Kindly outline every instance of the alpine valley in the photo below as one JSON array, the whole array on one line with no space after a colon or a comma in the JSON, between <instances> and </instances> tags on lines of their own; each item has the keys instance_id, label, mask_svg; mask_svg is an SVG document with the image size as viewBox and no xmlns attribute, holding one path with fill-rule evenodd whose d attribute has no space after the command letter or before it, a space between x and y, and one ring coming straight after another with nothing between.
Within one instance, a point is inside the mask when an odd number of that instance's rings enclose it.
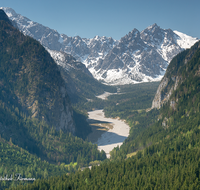
<instances>
[{"instance_id":1,"label":"alpine valley","mask_svg":"<svg viewBox=\"0 0 200 190\"><path fill-rule=\"evenodd\" d=\"M86 39L78 36L70 37L28 19L18 14L11 8L0 8L0 15L0 155L0 189L20 190L71 189L99 190L144 189L148 190L155 189L200 189L200 68L200 40L170 29L161 29L156 23L140 32L136 28L119 40L97 36L92 39ZM110 157L108 160L104 151L99 151L97 143L92 144L104 133L110 134L115 132L109 130L114 127L111 122L99 121L95 118L88 120L87 111L96 111L96 109L103 109L105 116L123 120L130 126L129 134L121 146L117 146L109 153ZM117 143L118 138L124 137L122 133L114 136ZM91 135L95 140L88 139ZM104 145L113 143L109 141Z\"/></svg>"},{"instance_id":2,"label":"alpine valley","mask_svg":"<svg viewBox=\"0 0 200 190\"><path fill-rule=\"evenodd\" d=\"M137 29L134 29L119 40L116 40L111 37L102 37L96 36L92 39L81 38L80 36L70 37L65 34L60 34L55 30L51 29L33 21L17 13L13 9L2 7L10 19L24 34L32 37L40 42L45 47L50 50L54 59L59 57L64 52L70 54L78 61L83 63L93 76L96 79L104 83L113 85L135 83L139 82L160 81L164 74L169 63L173 57L185 49L191 47L197 40L197 39L177 31L173 31L170 29L162 29L156 23L148 27L140 33ZM57 51L53 53L54 49Z\"/></svg>"},{"instance_id":3,"label":"alpine valley","mask_svg":"<svg viewBox=\"0 0 200 190\"><path fill-rule=\"evenodd\" d=\"M123 106L120 102L112 111L112 106L107 111L107 115L114 113L132 124L129 136L120 148L118 147L111 151L111 160L104 161L100 166L94 166L90 169L88 168L82 171L78 171L61 177L53 177L49 179L40 179L26 186L19 186L16 188L9 188L13 190L48 189L84 189L91 190L98 189L107 190L136 189L149 190L154 189L158 190L163 189L172 190L184 190L189 189L193 190L200 189L200 102L200 40L190 48L180 53L172 59L158 88L152 103L152 109L147 110L143 109L134 110L135 107L132 103L132 110L119 109Z\"/></svg>"}]
</instances>

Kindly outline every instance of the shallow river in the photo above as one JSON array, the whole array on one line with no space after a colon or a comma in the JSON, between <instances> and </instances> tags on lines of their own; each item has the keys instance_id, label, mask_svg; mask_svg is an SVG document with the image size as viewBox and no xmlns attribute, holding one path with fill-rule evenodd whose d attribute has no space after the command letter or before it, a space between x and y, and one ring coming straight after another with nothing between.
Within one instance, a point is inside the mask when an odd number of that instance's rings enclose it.
<instances>
[{"instance_id":1,"label":"shallow river","mask_svg":"<svg viewBox=\"0 0 200 190\"><path fill-rule=\"evenodd\" d=\"M92 140L98 145L98 149L100 150L104 150L106 152L107 158L110 158L110 153L109 153L114 147L121 146L124 140L128 137L129 133L129 127L124 121L116 119L109 118L105 118L103 111L104 110L97 110L89 112L88 111L89 117L88 122L93 123L100 125L98 126L103 126L107 128L107 131L104 130L103 133L101 127L94 129L97 130L101 130L101 134L98 136L96 136L97 139ZM95 134L91 134L91 136L93 135Z\"/></svg>"}]
</instances>

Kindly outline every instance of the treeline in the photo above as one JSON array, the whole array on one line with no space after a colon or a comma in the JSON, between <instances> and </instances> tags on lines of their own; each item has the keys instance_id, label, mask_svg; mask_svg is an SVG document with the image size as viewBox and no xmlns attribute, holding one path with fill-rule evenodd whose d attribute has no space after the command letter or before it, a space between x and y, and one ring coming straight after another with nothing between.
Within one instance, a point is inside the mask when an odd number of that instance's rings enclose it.
<instances>
[{"instance_id":1,"label":"treeline","mask_svg":"<svg viewBox=\"0 0 200 190\"><path fill-rule=\"evenodd\" d=\"M14 175L19 174L20 174L22 178L33 178L38 179L43 178L47 178L50 176L60 176L66 173L71 172L72 172L78 169L76 165L76 168L71 165L67 165L63 163L58 164L60 165L51 164L45 160L41 160L41 158L29 153L29 152L13 144L11 140L8 142L6 141L2 138L0 138L0 145L1 149L0 154L0 177L5 178L5 177L10 178L12 174L13 179L14 178L18 178ZM20 181L13 181L15 180L10 181L2 180L0 184L0 189L4 189L6 187L15 186L20 184ZM21 184L25 184L33 182L34 181L30 181L28 182L26 181Z\"/></svg>"},{"instance_id":2,"label":"treeline","mask_svg":"<svg viewBox=\"0 0 200 190\"><path fill-rule=\"evenodd\" d=\"M68 94L70 98L70 100L74 106L82 107L83 110L83 104L87 103L87 99L91 99L94 100L96 95L99 95L104 93L104 91L111 92L116 92L117 90L115 86L110 86L103 84L94 78L93 79L92 75L87 73L86 70L85 65L83 65L83 63L76 62L76 61L72 59L68 59L68 64L72 65L72 66L69 71L59 66L59 68L62 77L66 83L66 86Z\"/></svg>"},{"instance_id":3,"label":"treeline","mask_svg":"<svg viewBox=\"0 0 200 190\"><path fill-rule=\"evenodd\" d=\"M76 171L81 168L80 164L71 162L72 163L67 164L64 162L58 162L58 164L52 164L49 162L40 158L35 155L31 154L27 151L22 148L15 145L10 141L8 142L6 141L2 138L0 138L0 149L1 147L0 156L0 179L5 177L10 178L11 176L16 179L16 174L20 174L21 178L35 178L35 180L44 178L45 179L49 178L51 176L61 176L64 174L72 173ZM23 185L30 183L34 182L33 181L18 181L20 180L15 181L13 180L9 181L5 180L1 180L0 187L0 189L2 189L10 187L19 185L22 182ZM95 162L91 162L91 164L95 164Z\"/></svg>"}]
</instances>

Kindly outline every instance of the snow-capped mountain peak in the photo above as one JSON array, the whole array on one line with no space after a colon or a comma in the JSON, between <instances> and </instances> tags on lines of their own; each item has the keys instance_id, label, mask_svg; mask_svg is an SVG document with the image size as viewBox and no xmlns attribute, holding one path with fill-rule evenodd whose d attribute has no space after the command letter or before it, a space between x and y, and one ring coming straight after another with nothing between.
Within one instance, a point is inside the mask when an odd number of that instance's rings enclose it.
<instances>
[{"instance_id":1,"label":"snow-capped mountain peak","mask_svg":"<svg viewBox=\"0 0 200 190\"><path fill-rule=\"evenodd\" d=\"M64 60L63 54L57 53L60 51L70 54L78 61L82 61L95 78L107 84L122 84L160 80L164 74L169 63L174 56L185 49L191 47L198 39L187 35L177 31L173 31L170 29L162 29L156 23L148 27L141 32L136 29L133 30L119 40L115 40L110 37L104 37L96 36L90 39L82 38L78 36L70 37L65 34L60 34L55 30L51 29L40 24L32 21L21 15L16 13L13 9L2 7L10 19L16 23L18 28L26 35L28 35L36 39L44 46L50 50L56 50L57 52L51 52L52 56L57 60L58 64L62 65L62 59Z\"/></svg>"}]
</instances>

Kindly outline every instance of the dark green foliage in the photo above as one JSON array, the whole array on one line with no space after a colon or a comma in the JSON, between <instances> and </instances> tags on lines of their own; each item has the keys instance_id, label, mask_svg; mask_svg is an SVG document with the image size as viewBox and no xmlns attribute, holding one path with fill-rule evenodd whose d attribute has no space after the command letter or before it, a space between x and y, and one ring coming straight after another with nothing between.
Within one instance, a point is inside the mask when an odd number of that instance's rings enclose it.
<instances>
[{"instance_id":1,"label":"dark green foliage","mask_svg":"<svg viewBox=\"0 0 200 190\"><path fill-rule=\"evenodd\" d=\"M144 156L138 153L136 157L125 160L118 162L111 162L103 164L99 167L94 167L90 170L86 169L82 172L80 171L75 173L68 176L57 177L51 178L48 180L37 180L31 185L25 187L21 186L12 189L28 190L29 189L44 189L45 185L49 189L67 189L69 186L73 189L86 189L90 190L97 189L113 190L120 189L171 189L200 189L199 172L199 161L200 151L197 149L177 151L162 150L167 152L161 155L156 153L152 155L149 152L152 150L145 149L146 152Z\"/></svg>"},{"instance_id":2,"label":"dark green foliage","mask_svg":"<svg viewBox=\"0 0 200 190\"><path fill-rule=\"evenodd\" d=\"M34 179L45 178L55 175L59 176L64 174L67 172L72 172L77 168L71 168L66 165L57 165L51 164L45 160L43 161L38 157L19 147L13 144L11 139L9 142L6 141L2 138L0 138L0 145L1 149L0 154L0 177L4 178L7 175L9 179L11 174L12 175L14 179L16 173L17 174L21 174L21 177L26 178L36 178ZM20 181L1 181L0 185L0 189L3 188L11 186L15 186L20 183L18 182Z\"/></svg>"},{"instance_id":3,"label":"dark green foliage","mask_svg":"<svg viewBox=\"0 0 200 190\"><path fill-rule=\"evenodd\" d=\"M114 159L119 159L126 158L127 154L137 151L144 148L145 146L149 146L151 143L151 141L146 141L144 134L148 128L149 128L150 131L152 129L150 127L157 121L157 117L159 112L158 110L152 110L148 112L147 112L144 110L139 112L137 111L132 112L132 115L128 116L131 117L127 119L129 124L131 127L128 138L126 139L120 148L120 150L118 147L113 149L111 152L111 157Z\"/></svg>"}]
</instances>

